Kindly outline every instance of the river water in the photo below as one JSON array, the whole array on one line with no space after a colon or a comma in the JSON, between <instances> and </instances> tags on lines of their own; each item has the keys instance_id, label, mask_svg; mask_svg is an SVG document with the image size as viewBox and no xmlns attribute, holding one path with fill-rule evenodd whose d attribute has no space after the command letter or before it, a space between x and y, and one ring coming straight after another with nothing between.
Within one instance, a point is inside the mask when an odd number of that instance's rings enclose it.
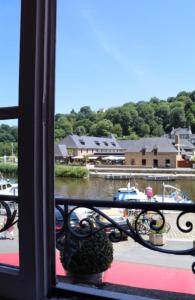
<instances>
[{"instance_id":1,"label":"river water","mask_svg":"<svg viewBox=\"0 0 195 300\"><path fill-rule=\"evenodd\" d=\"M112 200L114 195L120 187L126 187L129 180L113 180L98 178L81 179L65 178L56 178L55 185L55 192L69 198L72 198L108 200ZM191 180L185 180L181 179L183 180L178 180L174 181L166 182L166 184L170 184L175 186L181 189L181 191L188 193L189 198L195 201L195 181ZM152 186L154 194L162 194L162 187L163 181L148 181L140 179L136 179L136 182L140 191L144 191L147 186ZM135 184L134 179L130 181L132 186Z\"/></svg>"}]
</instances>

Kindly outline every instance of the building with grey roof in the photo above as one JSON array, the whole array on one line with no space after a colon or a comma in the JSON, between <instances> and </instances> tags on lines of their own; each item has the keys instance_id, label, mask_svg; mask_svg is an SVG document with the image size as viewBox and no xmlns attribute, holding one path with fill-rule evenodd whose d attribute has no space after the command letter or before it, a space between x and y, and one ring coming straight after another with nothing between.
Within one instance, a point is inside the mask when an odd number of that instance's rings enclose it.
<instances>
[{"instance_id":1,"label":"building with grey roof","mask_svg":"<svg viewBox=\"0 0 195 300\"><path fill-rule=\"evenodd\" d=\"M66 145L67 150L69 155L74 157L79 156L79 157L83 156L96 155L108 155L110 154L115 155L119 154L121 155L122 150L120 145L116 139L112 134L108 137L81 136L73 134L67 136L63 139L61 140L60 144Z\"/></svg>"},{"instance_id":2,"label":"building with grey roof","mask_svg":"<svg viewBox=\"0 0 195 300\"><path fill-rule=\"evenodd\" d=\"M187 139L189 140L191 135L192 135L191 127L185 128L175 128L173 127L169 135L169 137L175 139L175 137L176 135L180 137L180 139Z\"/></svg>"},{"instance_id":3,"label":"building with grey roof","mask_svg":"<svg viewBox=\"0 0 195 300\"><path fill-rule=\"evenodd\" d=\"M183 157L188 159L192 156L194 156L195 148L195 134L192 134L191 128L190 126L187 128L172 128L171 132L165 136L169 138L170 138L173 144L174 145L175 145L178 150L178 146L181 154ZM178 143L176 140L179 140L179 146Z\"/></svg>"},{"instance_id":4,"label":"building with grey roof","mask_svg":"<svg viewBox=\"0 0 195 300\"><path fill-rule=\"evenodd\" d=\"M55 161L64 161L64 160L68 155L67 149L65 145L60 144L56 144L55 143L54 148Z\"/></svg>"},{"instance_id":5,"label":"building with grey roof","mask_svg":"<svg viewBox=\"0 0 195 300\"><path fill-rule=\"evenodd\" d=\"M167 138L157 137L152 137L150 138L143 138L136 140L125 142L128 147L125 153L125 163L134 167L142 167L155 168L159 167L162 168L169 167L173 167L173 168L177 167L177 161L182 158L175 146L172 144L171 139Z\"/></svg>"}]
</instances>

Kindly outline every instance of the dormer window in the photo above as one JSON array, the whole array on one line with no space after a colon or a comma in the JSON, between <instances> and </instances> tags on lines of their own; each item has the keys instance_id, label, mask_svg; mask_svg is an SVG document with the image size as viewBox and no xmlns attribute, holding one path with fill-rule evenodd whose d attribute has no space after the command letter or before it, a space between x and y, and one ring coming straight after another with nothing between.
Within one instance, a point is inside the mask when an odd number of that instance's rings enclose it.
<instances>
[{"instance_id":1,"label":"dormer window","mask_svg":"<svg viewBox=\"0 0 195 300\"><path fill-rule=\"evenodd\" d=\"M100 142L98 141L94 141L97 146L100 146Z\"/></svg>"},{"instance_id":2,"label":"dormer window","mask_svg":"<svg viewBox=\"0 0 195 300\"><path fill-rule=\"evenodd\" d=\"M144 155L146 154L146 146L144 146L141 151L143 156Z\"/></svg>"},{"instance_id":3,"label":"dormer window","mask_svg":"<svg viewBox=\"0 0 195 300\"><path fill-rule=\"evenodd\" d=\"M112 142L110 143L114 146L116 146L116 143Z\"/></svg>"},{"instance_id":4,"label":"dormer window","mask_svg":"<svg viewBox=\"0 0 195 300\"><path fill-rule=\"evenodd\" d=\"M158 146L155 146L153 150L155 157L158 153Z\"/></svg>"},{"instance_id":5,"label":"dormer window","mask_svg":"<svg viewBox=\"0 0 195 300\"><path fill-rule=\"evenodd\" d=\"M80 139L79 142L83 145L85 145L85 141L82 139Z\"/></svg>"},{"instance_id":6,"label":"dormer window","mask_svg":"<svg viewBox=\"0 0 195 300\"><path fill-rule=\"evenodd\" d=\"M105 141L103 142L105 146L108 146L108 142Z\"/></svg>"}]
</instances>

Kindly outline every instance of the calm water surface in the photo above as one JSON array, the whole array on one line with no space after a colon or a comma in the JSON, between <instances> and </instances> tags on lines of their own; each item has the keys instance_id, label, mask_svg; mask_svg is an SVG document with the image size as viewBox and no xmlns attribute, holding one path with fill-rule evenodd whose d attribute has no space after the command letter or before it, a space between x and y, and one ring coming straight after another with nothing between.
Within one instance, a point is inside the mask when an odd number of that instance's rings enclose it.
<instances>
[{"instance_id":1,"label":"calm water surface","mask_svg":"<svg viewBox=\"0 0 195 300\"><path fill-rule=\"evenodd\" d=\"M126 187L128 180L110 180L98 178L83 179L57 178L56 177L55 186L56 193L62 194L66 197L78 198L87 199L91 199L112 200L113 196L120 187ZM195 202L195 181L187 180L183 180L171 181L165 183L173 185L181 189L183 192L187 192L188 196ZM162 194L162 181L149 181L138 179L136 182L140 191L144 191L147 186L151 186L153 188L154 194ZM134 180L132 180L131 184L134 185Z\"/></svg>"}]
</instances>

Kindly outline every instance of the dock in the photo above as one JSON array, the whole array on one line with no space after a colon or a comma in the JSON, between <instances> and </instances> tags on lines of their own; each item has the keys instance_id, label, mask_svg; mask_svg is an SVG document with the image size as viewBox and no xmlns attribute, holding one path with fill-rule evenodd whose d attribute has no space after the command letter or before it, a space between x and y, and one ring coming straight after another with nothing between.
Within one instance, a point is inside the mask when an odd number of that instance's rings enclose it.
<instances>
[{"instance_id":1,"label":"dock","mask_svg":"<svg viewBox=\"0 0 195 300\"><path fill-rule=\"evenodd\" d=\"M195 180L195 169L185 169L181 168L173 169L136 169L120 168L122 167L116 168L98 168L100 167L96 168L90 169L90 175L91 177L108 179L115 180L127 180L132 176L135 178L149 180L162 180L162 181L186 179Z\"/></svg>"}]
</instances>

